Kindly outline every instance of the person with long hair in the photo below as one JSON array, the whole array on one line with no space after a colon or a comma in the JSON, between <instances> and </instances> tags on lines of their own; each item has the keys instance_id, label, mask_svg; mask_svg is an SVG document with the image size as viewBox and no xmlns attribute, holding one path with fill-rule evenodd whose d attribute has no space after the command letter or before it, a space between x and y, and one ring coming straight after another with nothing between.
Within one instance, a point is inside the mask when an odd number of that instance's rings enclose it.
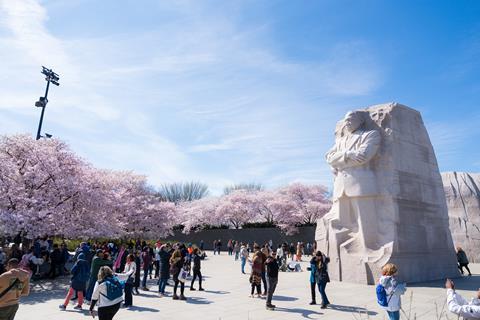
<instances>
[{"instance_id":1,"label":"person with long hair","mask_svg":"<svg viewBox=\"0 0 480 320\"><path fill-rule=\"evenodd\" d=\"M193 259L192 257L193 263L193 277L191 283L190 290L194 291L195 290L194 285L196 279L198 276L199 286L199 291L204 291L204 288L202 287L202 283L201 262L201 254L199 249L195 247L193 250Z\"/></svg>"},{"instance_id":2,"label":"person with long hair","mask_svg":"<svg viewBox=\"0 0 480 320\"><path fill-rule=\"evenodd\" d=\"M174 292L172 298L174 300L186 300L186 297L184 295L185 283L179 280L179 276L182 268L184 264L184 258L179 248L176 248L171 257L169 262L170 264L170 272L173 277L174 283ZM177 292L178 286L180 283L180 298L177 294Z\"/></svg>"},{"instance_id":3,"label":"person with long hair","mask_svg":"<svg viewBox=\"0 0 480 320\"><path fill-rule=\"evenodd\" d=\"M118 311L120 307L122 301L121 286L119 279L113 275L112 269L108 266L101 266L98 273L97 278L92 295L92 299L89 310L92 317L95 317L95 313L94 308L96 304L98 307L98 314L99 320L112 320L115 315ZM109 297L108 286L112 287L115 286L117 290L120 290L120 294L113 297Z\"/></svg>"},{"instance_id":4,"label":"person with long hair","mask_svg":"<svg viewBox=\"0 0 480 320\"><path fill-rule=\"evenodd\" d=\"M135 274L138 267L135 262L135 257L133 254L129 254L126 259L126 262L123 273L117 273L118 276L126 279L124 291L125 296L124 301L124 306L129 307L133 305L133 298L132 293L134 282Z\"/></svg>"},{"instance_id":5,"label":"person with long hair","mask_svg":"<svg viewBox=\"0 0 480 320\"><path fill-rule=\"evenodd\" d=\"M317 266L316 275L316 279L319 291L322 299L322 303L321 308L324 309L330 304L329 300L326 294L326 285L330 280L328 272L328 263L330 262L330 258L324 255L321 251L317 251L316 254Z\"/></svg>"},{"instance_id":6,"label":"person with long hair","mask_svg":"<svg viewBox=\"0 0 480 320\"><path fill-rule=\"evenodd\" d=\"M457 259L458 263L458 267L462 275L464 274L464 272L463 268L465 267L470 277L472 275L470 270L468 266L469 262L469 261L465 252L459 245L456 249Z\"/></svg>"},{"instance_id":7,"label":"person with long hair","mask_svg":"<svg viewBox=\"0 0 480 320\"><path fill-rule=\"evenodd\" d=\"M257 244L255 247L256 250L252 258L252 263L251 272L249 280L251 285L251 292L250 297L254 298L254 292L256 288L258 298L261 298L261 286L262 280L263 262L264 264L263 256Z\"/></svg>"}]
</instances>

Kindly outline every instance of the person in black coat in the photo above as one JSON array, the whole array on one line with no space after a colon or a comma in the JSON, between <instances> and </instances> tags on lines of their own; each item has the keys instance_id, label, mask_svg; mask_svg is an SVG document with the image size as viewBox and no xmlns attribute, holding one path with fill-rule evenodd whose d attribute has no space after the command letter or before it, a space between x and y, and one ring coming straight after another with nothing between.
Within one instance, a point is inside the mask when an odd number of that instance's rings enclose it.
<instances>
[{"instance_id":1,"label":"person in black coat","mask_svg":"<svg viewBox=\"0 0 480 320\"><path fill-rule=\"evenodd\" d=\"M159 258L160 256L159 265L159 282L158 280L159 288L159 295L162 295L161 296L165 295L165 289L170 273L170 265L169 261L171 256L170 249L171 249L169 245L167 244L168 245L163 245L160 247Z\"/></svg>"},{"instance_id":2,"label":"person in black coat","mask_svg":"<svg viewBox=\"0 0 480 320\"><path fill-rule=\"evenodd\" d=\"M199 249L195 248L193 251L193 258L192 256L193 264L193 277L191 283L190 290L194 291L195 289L193 286L196 279L198 276L199 282L199 291L204 291L204 289L202 286L201 262L201 254Z\"/></svg>"},{"instance_id":3,"label":"person in black coat","mask_svg":"<svg viewBox=\"0 0 480 320\"><path fill-rule=\"evenodd\" d=\"M327 284L330 280L328 272L328 263L330 262L330 258L324 255L321 251L316 251L316 260L318 264L316 274L316 279L318 286L319 291L322 299L322 303L321 308L325 310L330 303L326 294L325 289Z\"/></svg>"},{"instance_id":4,"label":"person in black coat","mask_svg":"<svg viewBox=\"0 0 480 320\"><path fill-rule=\"evenodd\" d=\"M140 287L140 276L141 270L140 265L141 267L141 261L140 252L138 249L135 253L135 257L136 269L134 281L134 285L133 285L135 293L138 294L139 294L138 288Z\"/></svg>"},{"instance_id":5,"label":"person in black coat","mask_svg":"<svg viewBox=\"0 0 480 320\"><path fill-rule=\"evenodd\" d=\"M62 253L59 248L58 244L54 244L52 253L50 255L50 268L49 277L53 279L57 276L57 270L59 271L58 273L62 275L62 271L60 270L61 266L63 268L62 264L63 258Z\"/></svg>"}]
</instances>

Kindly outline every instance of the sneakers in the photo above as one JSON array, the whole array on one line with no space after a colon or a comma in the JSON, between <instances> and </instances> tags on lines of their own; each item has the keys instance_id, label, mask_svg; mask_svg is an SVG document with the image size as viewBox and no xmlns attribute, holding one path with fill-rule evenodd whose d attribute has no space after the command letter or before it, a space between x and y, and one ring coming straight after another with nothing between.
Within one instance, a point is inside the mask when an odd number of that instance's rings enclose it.
<instances>
[{"instance_id":1,"label":"sneakers","mask_svg":"<svg viewBox=\"0 0 480 320\"><path fill-rule=\"evenodd\" d=\"M316 305L316 301L313 301L308 304L312 305Z\"/></svg>"},{"instance_id":2,"label":"sneakers","mask_svg":"<svg viewBox=\"0 0 480 320\"><path fill-rule=\"evenodd\" d=\"M274 310L275 309L275 305L271 304L267 305L266 304L266 309L269 310Z\"/></svg>"},{"instance_id":3,"label":"sneakers","mask_svg":"<svg viewBox=\"0 0 480 320\"><path fill-rule=\"evenodd\" d=\"M180 300L184 300L184 301L188 299L183 295L180 295Z\"/></svg>"},{"instance_id":4,"label":"sneakers","mask_svg":"<svg viewBox=\"0 0 480 320\"><path fill-rule=\"evenodd\" d=\"M191 286L190 291L196 291L196 289L192 287Z\"/></svg>"},{"instance_id":5,"label":"sneakers","mask_svg":"<svg viewBox=\"0 0 480 320\"><path fill-rule=\"evenodd\" d=\"M199 291L205 291L205 289L203 288L199 288Z\"/></svg>"},{"instance_id":6,"label":"sneakers","mask_svg":"<svg viewBox=\"0 0 480 320\"><path fill-rule=\"evenodd\" d=\"M62 304L60 306L59 304L59 309L63 311L66 310L66 306Z\"/></svg>"},{"instance_id":7,"label":"sneakers","mask_svg":"<svg viewBox=\"0 0 480 320\"><path fill-rule=\"evenodd\" d=\"M82 306L78 305L77 305L72 309L78 310L82 310Z\"/></svg>"},{"instance_id":8,"label":"sneakers","mask_svg":"<svg viewBox=\"0 0 480 320\"><path fill-rule=\"evenodd\" d=\"M173 300L179 300L179 298L175 293L172 297Z\"/></svg>"}]
</instances>

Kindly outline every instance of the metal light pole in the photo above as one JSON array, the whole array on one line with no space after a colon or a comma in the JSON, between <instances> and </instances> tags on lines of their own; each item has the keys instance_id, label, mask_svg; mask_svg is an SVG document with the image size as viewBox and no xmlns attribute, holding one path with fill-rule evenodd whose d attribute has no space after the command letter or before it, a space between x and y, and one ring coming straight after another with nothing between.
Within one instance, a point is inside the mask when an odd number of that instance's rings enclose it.
<instances>
[{"instance_id":1,"label":"metal light pole","mask_svg":"<svg viewBox=\"0 0 480 320\"><path fill-rule=\"evenodd\" d=\"M50 83L55 84L53 85L59 86L59 75L55 73L52 69L49 69L43 66L41 67L43 68L41 73L45 75L45 79L47 83L46 89L44 97L40 97L39 100L35 104L36 107L41 107L42 109L39 124L37 133L36 140L39 140L41 137L41 131L43 120L45 109L48 102L48 99L47 99Z\"/></svg>"}]
</instances>

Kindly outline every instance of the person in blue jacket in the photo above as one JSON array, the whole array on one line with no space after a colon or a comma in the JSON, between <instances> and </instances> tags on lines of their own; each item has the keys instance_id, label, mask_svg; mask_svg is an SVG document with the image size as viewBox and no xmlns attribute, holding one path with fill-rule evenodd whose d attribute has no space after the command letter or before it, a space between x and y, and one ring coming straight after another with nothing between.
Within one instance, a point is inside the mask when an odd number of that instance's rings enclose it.
<instances>
[{"instance_id":1,"label":"person in blue jacket","mask_svg":"<svg viewBox=\"0 0 480 320\"><path fill-rule=\"evenodd\" d=\"M78 297L78 304L73 308L77 310L81 310L83 302L84 296L83 292L85 292L87 282L90 276L90 265L85 258L85 254L81 253L77 256L77 260L71 270L72 277L70 287L64 302L63 304L58 307L62 310L65 310L70 300L75 292L77 293Z\"/></svg>"}]
</instances>

